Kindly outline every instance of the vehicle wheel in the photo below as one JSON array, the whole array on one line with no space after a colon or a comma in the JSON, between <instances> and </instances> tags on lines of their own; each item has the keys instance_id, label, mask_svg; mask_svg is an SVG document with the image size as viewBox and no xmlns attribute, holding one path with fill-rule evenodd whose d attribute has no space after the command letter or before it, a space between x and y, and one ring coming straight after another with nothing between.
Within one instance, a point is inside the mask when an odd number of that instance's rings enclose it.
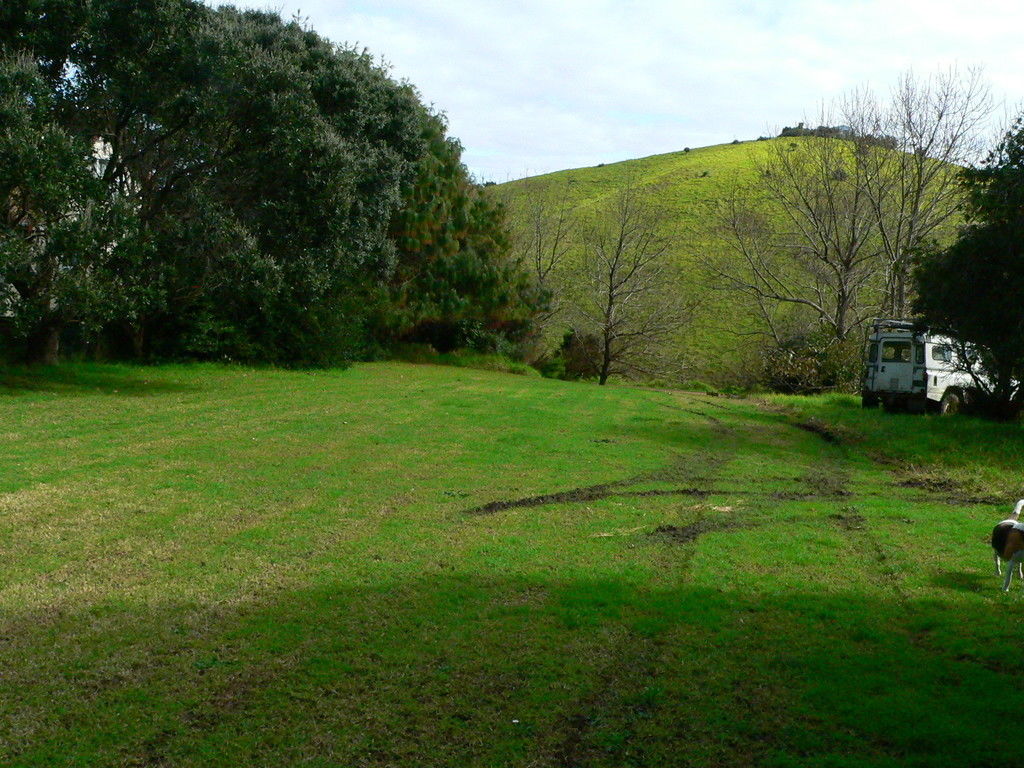
<instances>
[{"instance_id":1,"label":"vehicle wheel","mask_svg":"<svg viewBox=\"0 0 1024 768\"><path fill-rule=\"evenodd\" d=\"M879 400L877 396L872 394L862 394L862 408L874 408L878 406Z\"/></svg>"},{"instance_id":2,"label":"vehicle wheel","mask_svg":"<svg viewBox=\"0 0 1024 768\"><path fill-rule=\"evenodd\" d=\"M962 404L962 399L958 390L947 389L942 398L939 409L941 415L954 415L959 412Z\"/></svg>"}]
</instances>

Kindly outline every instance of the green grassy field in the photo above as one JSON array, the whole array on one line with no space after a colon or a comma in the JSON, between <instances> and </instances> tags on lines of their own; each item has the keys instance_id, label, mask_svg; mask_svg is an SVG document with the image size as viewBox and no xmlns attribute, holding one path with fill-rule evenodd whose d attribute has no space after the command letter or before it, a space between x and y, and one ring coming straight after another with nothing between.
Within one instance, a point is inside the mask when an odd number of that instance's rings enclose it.
<instances>
[{"instance_id":1,"label":"green grassy field","mask_svg":"<svg viewBox=\"0 0 1024 768\"><path fill-rule=\"evenodd\" d=\"M1003 732L1014 715L1021 663L1016 654L1024 595L1001 593L985 539L1024 489L1019 472L1024 443L1019 426L861 411L852 398L736 400L704 395L570 383L472 370L388 363L319 374L199 367L72 366L0 377L0 764L24 766L684 766L974 766L1008 764L1018 752Z\"/></svg>"}]
</instances>

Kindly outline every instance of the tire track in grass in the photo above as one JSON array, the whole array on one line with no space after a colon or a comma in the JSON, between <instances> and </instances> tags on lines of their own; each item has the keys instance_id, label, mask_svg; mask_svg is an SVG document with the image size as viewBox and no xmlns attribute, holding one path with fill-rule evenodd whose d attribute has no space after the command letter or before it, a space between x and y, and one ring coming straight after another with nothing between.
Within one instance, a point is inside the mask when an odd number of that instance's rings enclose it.
<instances>
[{"instance_id":1,"label":"tire track in grass","mask_svg":"<svg viewBox=\"0 0 1024 768\"><path fill-rule=\"evenodd\" d=\"M724 452L720 449L702 451L695 454L679 454L665 467L629 477L572 489L506 500L495 500L464 510L467 515L488 515L517 508L529 508L554 504L584 503L608 498L612 496L641 497L670 496L684 496L703 498L723 491L708 487L719 474L722 466L734 455L735 450ZM716 416L698 410L657 401L656 405L698 416L704 419L720 441L734 432ZM629 490L635 486L654 482L676 484L676 488L662 489ZM695 468L695 465L703 465L702 469Z\"/></svg>"},{"instance_id":2,"label":"tire track in grass","mask_svg":"<svg viewBox=\"0 0 1024 768\"><path fill-rule=\"evenodd\" d=\"M608 659L587 693L559 719L552 738L532 765L565 768L599 765L641 765L647 762L645 742L639 735L642 725L657 717L659 689L658 681L673 650L669 641L674 625L669 621L654 631L643 632L637 627L623 626L616 643L607 652ZM701 536L705 533L739 527L730 521L714 521L708 517L708 507L700 505L694 520L686 525L661 525L646 535L651 546L661 546L662 552L654 559L688 578L690 563ZM713 451L680 457L665 468L638 476L615 486L621 488L644 482L697 483L712 484L735 453L735 447L720 441ZM709 414L702 414L722 438L734 432Z\"/></svg>"},{"instance_id":3,"label":"tire track in grass","mask_svg":"<svg viewBox=\"0 0 1024 768\"><path fill-rule=\"evenodd\" d=\"M642 765L665 757L654 753L657 743L647 744L644 737L648 731L669 728L680 740L712 738L698 712L689 719L665 704L659 713L659 678L679 681L678 672L666 675L679 659L678 646L701 643L690 635L696 628L670 623L651 637L626 629L607 653L609 659L587 694L561 718L545 755L534 765L557 766ZM719 670L712 675L719 680L734 709L760 713L756 730L760 737L740 736L729 749L742 751L748 758L759 759L775 748L765 737L773 732L773 722L781 716L780 702L786 700L786 687L774 678ZM706 455L685 457L675 466L654 474L667 482L689 482L710 490L719 482L727 463L749 447L751 435L738 431L713 414L700 414L692 409L678 408L705 417L719 436L714 450ZM692 521L678 526L660 526L648 534L648 542L662 542L664 566L678 572L683 583L689 582L690 565L703 533L762 525L758 521L738 521L734 518L716 519L710 506L700 505ZM844 499L850 497L850 475L842 461L844 455L834 443L824 448L823 460L792 480L798 484L797 499ZM775 619L748 606L736 618L755 649ZM780 421L770 428L781 435L790 431L792 423ZM875 539L868 545L876 558L884 560L884 551ZM890 568L889 578L895 589L903 590L896 572ZM737 493L767 494L756 488L746 488ZM859 531L856 518L843 519ZM816 430L806 430L829 442ZM820 512L812 518L821 521ZM730 493L719 489L714 494Z\"/></svg>"},{"instance_id":4,"label":"tire track in grass","mask_svg":"<svg viewBox=\"0 0 1024 768\"><path fill-rule=\"evenodd\" d=\"M860 544L860 551L870 560L877 563L884 584L892 591L904 611L910 611L909 597L903 585L900 575L892 565L890 558L871 529L868 519L861 514L856 506L845 506L841 513L833 513L829 517L836 527L845 532L855 534L852 538Z\"/></svg>"}]
</instances>

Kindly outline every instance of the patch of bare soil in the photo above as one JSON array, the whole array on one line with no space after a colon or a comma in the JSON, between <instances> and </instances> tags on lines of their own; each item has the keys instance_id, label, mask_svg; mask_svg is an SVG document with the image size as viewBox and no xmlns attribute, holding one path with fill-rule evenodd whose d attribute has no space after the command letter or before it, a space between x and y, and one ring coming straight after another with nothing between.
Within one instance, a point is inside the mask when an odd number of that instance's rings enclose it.
<instances>
[{"instance_id":1,"label":"patch of bare soil","mask_svg":"<svg viewBox=\"0 0 1024 768\"><path fill-rule=\"evenodd\" d=\"M978 494L975 489L953 478L928 474L904 466L894 470L896 477L895 484L901 487L917 489L937 497L939 501L954 505L997 505L1009 504L1012 499L993 495Z\"/></svg>"},{"instance_id":2,"label":"patch of bare soil","mask_svg":"<svg viewBox=\"0 0 1024 768\"><path fill-rule=\"evenodd\" d=\"M468 510L467 514L483 515L495 513L515 508L525 508L555 504L594 501L608 497L617 489L629 484L630 480L623 480L577 488L570 490L521 498L512 500L503 500L493 501Z\"/></svg>"},{"instance_id":3,"label":"patch of bare soil","mask_svg":"<svg viewBox=\"0 0 1024 768\"><path fill-rule=\"evenodd\" d=\"M640 475L632 479L629 484L644 482L658 482L686 484L709 481L726 462L726 458L722 455L710 452L702 452L680 457L664 468Z\"/></svg>"},{"instance_id":4,"label":"patch of bare soil","mask_svg":"<svg viewBox=\"0 0 1024 768\"><path fill-rule=\"evenodd\" d=\"M809 494L803 490L773 490L770 498L780 502L806 502L818 498L813 494Z\"/></svg>"},{"instance_id":5,"label":"patch of bare soil","mask_svg":"<svg viewBox=\"0 0 1024 768\"><path fill-rule=\"evenodd\" d=\"M826 469L812 469L802 479L810 492L815 496L831 498L843 498L851 495L847 488L848 477L842 472L834 468Z\"/></svg>"},{"instance_id":6,"label":"patch of bare soil","mask_svg":"<svg viewBox=\"0 0 1024 768\"><path fill-rule=\"evenodd\" d=\"M906 477L897 481L897 485L910 488L919 488L930 492L941 493L950 493L963 491L961 485L950 478L943 478L928 476L916 476L912 477Z\"/></svg>"},{"instance_id":7,"label":"patch of bare soil","mask_svg":"<svg viewBox=\"0 0 1024 768\"><path fill-rule=\"evenodd\" d=\"M682 544L694 541L706 533L725 530L752 528L754 524L730 520L711 520L705 519L685 526L663 525L659 526L648 535L666 540L673 543Z\"/></svg>"},{"instance_id":8,"label":"patch of bare soil","mask_svg":"<svg viewBox=\"0 0 1024 768\"><path fill-rule=\"evenodd\" d=\"M704 498L711 495L712 491L707 489L695 488L674 488L672 489L651 489L640 491L625 491L614 494L624 496L642 498L668 496L689 496L699 498Z\"/></svg>"},{"instance_id":9,"label":"patch of bare soil","mask_svg":"<svg viewBox=\"0 0 1024 768\"><path fill-rule=\"evenodd\" d=\"M795 424L797 428L816 434L829 444L842 444L842 435L835 428L816 418L811 418Z\"/></svg>"},{"instance_id":10,"label":"patch of bare soil","mask_svg":"<svg viewBox=\"0 0 1024 768\"><path fill-rule=\"evenodd\" d=\"M629 491L628 487L650 482L683 483L704 482L725 462L724 458L709 453L690 457L681 457L665 468L625 479L562 491L508 500L497 500L466 510L466 514L477 515L486 515L517 508L527 508L552 504L579 503L600 500L611 496L648 497L671 496L686 496L703 498L713 494L712 490L690 485L673 488Z\"/></svg>"}]
</instances>

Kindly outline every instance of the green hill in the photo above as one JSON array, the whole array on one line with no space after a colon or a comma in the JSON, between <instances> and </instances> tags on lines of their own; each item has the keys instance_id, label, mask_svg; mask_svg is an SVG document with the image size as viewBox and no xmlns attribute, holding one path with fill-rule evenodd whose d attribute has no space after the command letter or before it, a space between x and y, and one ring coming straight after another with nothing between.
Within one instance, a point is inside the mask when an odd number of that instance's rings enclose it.
<instances>
[{"instance_id":1,"label":"green hill","mask_svg":"<svg viewBox=\"0 0 1024 768\"><path fill-rule=\"evenodd\" d=\"M585 209L592 208L607 200L630 175L643 187L657 188L659 200L667 207L678 213L680 223L696 223L716 202L735 180L754 179L756 158L765 156L770 146L777 142L790 142L794 139L772 139L774 140L718 145L589 167L570 169L508 182L498 186L513 201L524 195L542 193L565 184L569 185L571 199Z\"/></svg>"},{"instance_id":2,"label":"green hill","mask_svg":"<svg viewBox=\"0 0 1024 768\"><path fill-rule=\"evenodd\" d=\"M702 294L702 304L694 321L677 339L693 363L693 377L725 383L741 379L752 363L758 342L742 333L752 329L755 323L731 294L708 290L709 278L701 267L700 259L712 246L706 239L706 229L718 215L717 206L732 188L754 180L758 158L764 158L776 142L793 142L789 138L711 146L590 167L572 169L513 181L498 186L495 191L508 205L514 225L532 199L538 196L557 196L563 192L583 216L603 205L630 179L642 189L651 191L653 200L662 208L680 236L679 254L680 278L688 290ZM572 263L559 278L567 285L573 282Z\"/></svg>"}]
</instances>

